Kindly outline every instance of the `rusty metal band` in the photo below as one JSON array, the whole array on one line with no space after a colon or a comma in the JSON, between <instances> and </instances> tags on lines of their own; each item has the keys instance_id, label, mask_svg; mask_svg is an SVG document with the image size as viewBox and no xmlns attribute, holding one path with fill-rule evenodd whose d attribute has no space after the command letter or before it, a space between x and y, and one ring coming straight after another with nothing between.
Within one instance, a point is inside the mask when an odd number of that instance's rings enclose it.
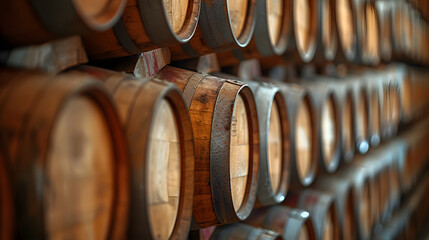
<instances>
[{"instance_id":1,"label":"rusty metal band","mask_svg":"<svg viewBox=\"0 0 429 240\"><path fill-rule=\"evenodd\" d=\"M204 74L194 73L188 81L184 89L182 94L185 100L187 108L189 109L196 89L198 86L200 82L206 75Z\"/></svg>"},{"instance_id":2,"label":"rusty metal band","mask_svg":"<svg viewBox=\"0 0 429 240\"><path fill-rule=\"evenodd\" d=\"M122 20L122 18L120 18L116 25L113 28L114 33L122 47L127 51L130 53L137 54L142 52L140 49L134 42L129 35L124 24Z\"/></svg>"}]
</instances>

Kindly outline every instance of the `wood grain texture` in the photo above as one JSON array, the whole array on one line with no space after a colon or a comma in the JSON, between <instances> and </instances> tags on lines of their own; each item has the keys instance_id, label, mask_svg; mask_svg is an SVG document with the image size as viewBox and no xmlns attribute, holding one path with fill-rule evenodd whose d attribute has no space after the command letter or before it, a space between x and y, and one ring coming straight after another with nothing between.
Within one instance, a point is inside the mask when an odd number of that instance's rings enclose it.
<instances>
[{"instance_id":1,"label":"wood grain texture","mask_svg":"<svg viewBox=\"0 0 429 240\"><path fill-rule=\"evenodd\" d=\"M158 239L173 238L185 238L188 234L191 222L193 189L194 181L194 149L191 124L185 103L178 89L174 85L164 81L143 79L124 74L91 67L84 66L77 69L98 78L104 83L113 95L118 106L118 110L128 141L131 158L130 175L130 205L133 210L130 213L128 231L128 237L132 238L137 237Z\"/></svg>"},{"instance_id":2,"label":"wood grain texture","mask_svg":"<svg viewBox=\"0 0 429 240\"><path fill-rule=\"evenodd\" d=\"M85 237L122 239L125 235L128 210L128 161L124 138L117 114L112 102L104 88L88 77L67 74L54 76L31 72L16 72L12 70L2 69L0 79L16 79L13 83L6 86L4 101L0 111L1 127L8 130L1 134L6 141L11 158L10 164L13 174L14 198L21 199L16 206L17 234L21 237ZM29 97L29 101L25 101L17 107L15 99L19 99L23 96ZM43 198L36 197L41 186L44 193ZM33 209L30 211L23 211L19 209ZM21 124L14 124L18 119ZM15 109L11 115L10 109Z\"/></svg>"},{"instance_id":3,"label":"wood grain texture","mask_svg":"<svg viewBox=\"0 0 429 240\"><path fill-rule=\"evenodd\" d=\"M283 7L284 3L282 0L267 0L266 2L268 21L268 30L270 38L272 44L275 45L278 43L282 28L283 20L284 16L282 15L286 14L283 12L284 6Z\"/></svg>"},{"instance_id":4,"label":"wood grain texture","mask_svg":"<svg viewBox=\"0 0 429 240\"><path fill-rule=\"evenodd\" d=\"M188 7L190 3L188 0L163 0L164 2L165 11L170 25L175 33L179 33L185 23L185 21L187 17L187 13Z\"/></svg>"},{"instance_id":5,"label":"wood grain texture","mask_svg":"<svg viewBox=\"0 0 429 240\"><path fill-rule=\"evenodd\" d=\"M247 183L247 177L249 169L249 125L247 117L246 107L242 97L238 95L233 111L231 128L230 159L230 178L231 192L234 208L237 212L239 210L243 202L245 196Z\"/></svg>"},{"instance_id":6,"label":"wood grain texture","mask_svg":"<svg viewBox=\"0 0 429 240\"><path fill-rule=\"evenodd\" d=\"M195 172L195 188L193 216L195 221L201 228L243 220L248 217L256 199L257 174L259 162L259 138L257 122L256 108L253 96L247 86L243 83L214 77L172 67L166 67L154 77L160 79L174 83L181 89L186 102L188 106L193 128L196 159Z\"/></svg>"},{"instance_id":7,"label":"wood grain texture","mask_svg":"<svg viewBox=\"0 0 429 240\"><path fill-rule=\"evenodd\" d=\"M180 150L180 140L178 136L178 128L175 122L176 121L172 107L166 100L162 100L158 109L154 117L154 124L151 133L149 149L148 164L150 170L147 177L149 184L147 192L149 198L148 205L150 223L153 235L158 239L166 239L170 237L177 217L180 198L180 189L181 185L180 180L181 175Z\"/></svg>"}]
</instances>

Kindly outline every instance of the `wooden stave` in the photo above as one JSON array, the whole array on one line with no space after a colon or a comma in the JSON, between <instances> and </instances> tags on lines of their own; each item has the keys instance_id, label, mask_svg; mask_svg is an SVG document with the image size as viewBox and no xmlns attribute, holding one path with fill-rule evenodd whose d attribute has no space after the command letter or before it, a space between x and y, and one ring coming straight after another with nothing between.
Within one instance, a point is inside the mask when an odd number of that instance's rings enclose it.
<instances>
[{"instance_id":1,"label":"wooden stave","mask_svg":"<svg viewBox=\"0 0 429 240\"><path fill-rule=\"evenodd\" d=\"M281 236L286 239L299 239L300 231L304 228L307 232L309 239L316 239L316 237L313 222L308 212L302 209L290 208L286 206L280 205L275 205L267 208L255 209L245 223L253 226L271 230L280 233Z\"/></svg>"},{"instance_id":2,"label":"wooden stave","mask_svg":"<svg viewBox=\"0 0 429 240\"><path fill-rule=\"evenodd\" d=\"M297 165L296 161L297 157L297 153L295 141L295 130L296 118L297 114L300 104L305 103L310 110L313 103L310 98L308 91L299 85L294 84L278 83L274 83L278 87L286 102L286 108L288 112L290 126L290 152L291 156L290 175L290 188L297 188L306 187L310 185L314 180L316 175L317 167L317 153L318 145L316 129L316 125L315 116L311 115L312 135L312 152L311 156L312 162L310 172L304 179L301 179L298 173ZM311 110L310 114L312 114Z\"/></svg>"},{"instance_id":3,"label":"wooden stave","mask_svg":"<svg viewBox=\"0 0 429 240\"><path fill-rule=\"evenodd\" d=\"M205 162L201 161L196 161L196 181L194 199L193 217L196 223L195 228L202 228L244 220L249 216L257 197L257 184L259 172L259 132L257 120L256 107L253 94L247 84L234 80L227 80L212 76L189 71L167 66L153 78L169 81L176 84L183 93L184 97L189 109L194 131L194 143L196 147L196 159L207 159ZM231 88L232 92L230 98L226 102L233 104L237 95L240 94L248 101L250 113L252 138L251 151L251 171L249 175L248 187L245 199L245 207L242 206L237 213L232 206L232 203L229 179L229 170L219 170L218 164L229 165L229 157L221 157L217 155L214 149L219 148L223 148L230 145L213 139L213 133L217 133L216 138L226 141L225 136L229 136L225 128L221 129L211 127L203 127L203 124L210 126L221 113L207 112L203 114L205 123L200 123L194 120L197 116L201 116L199 109L215 109L215 105L220 105L226 104L218 101L210 103L210 101L205 102L209 93L219 95L219 91L224 85ZM211 133L211 139L203 140L204 133L210 131ZM215 173L221 171L228 174L220 178ZM214 161L209 159L217 159L220 163ZM206 86L200 84L212 84ZM204 169L210 169L209 173ZM195 100L195 96L200 99ZM227 166L221 166L222 169ZM201 148L198 147L200 143Z\"/></svg>"},{"instance_id":4,"label":"wooden stave","mask_svg":"<svg viewBox=\"0 0 429 240\"><path fill-rule=\"evenodd\" d=\"M42 86L38 99L34 102L29 114L29 118L21 128L12 129L19 137L19 147L24 151L16 152L12 151L11 168L14 173L13 184L15 198L19 199L22 194L22 189L26 189L27 200L32 200L28 203L19 200L15 206L17 228L15 230L16 236L46 238L44 206L44 197L35 197L38 182L34 183L35 176L29 159L34 159L32 143L36 140L42 143L39 148L37 163L41 169L47 168L46 157L50 143L51 127L60 113L61 107L69 100L77 96L87 97L99 105L111 130L112 140L115 144L116 169L115 176L115 194L113 202L112 216L109 223L108 236L114 239L122 239L125 235L126 227L125 223L128 213L128 172L128 154L126 150L124 138L122 130L119 126L119 121L114 103L102 85L92 79L74 74L67 74L54 77L34 72L17 72L16 70L2 69L2 78L9 75L13 80L13 74L19 74L21 83L11 84L9 91L15 94L20 91L31 91L37 88L38 84ZM36 205L31 212L21 210L26 208L25 204ZM43 106L53 102L54 112ZM30 110L26 107L19 109L21 117L27 117L21 112ZM28 83L22 88L16 88L23 83ZM38 121L45 121L45 124L38 124ZM44 176L37 178L44 181ZM15 127L2 125L4 127ZM20 189L19 193L16 189Z\"/></svg>"},{"instance_id":5,"label":"wooden stave","mask_svg":"<svg viewBox=\"0 0 429 240\"><path fill-rule=\"evenodd\" d=\"M165 81L155 80L147 80L124 74L87 66L82 66L77 69L89 74L103 82L114 97L119 110L126 115L121 116L130 146L129 149L132 157L130 174L132 183L130 184L131 194L130 206L134 210L130 212L128 231L128 237L133 237L154 238L154 234L150 226L150 219L146 208L148 200L146 194L146 183L144 189L141 188L141 180L146 174L147 151L149 143L149 130L154 123L155 111L163 100L167 100L173 109L176 118L181 119L176 121L179 132L181 144L181 188L180 193L179 208L177 212L175 224L170 237L173 238L182 238L186 237L189 231L192 217L192 201L194 189L186 186L194 186L194 154L193 135L189 115L184 101L179 89L175 85ZM128 81L136 81L134 92L128 90L125 84ZM136 131L137 127L143 129L143 132ZM145 159L141 162L139 159Z\"/></svg>"},{"instance_id":6,"label":"wooden stave","mask_svg":"<svg viewBox=\"0 0 429 240\"><path fill-rule=\"evenodd\" d=\"M40 44L53 39L78 34L83 34L96 31L103 31L113 26L119 19L124 10L126 4L126 0L118 0L109 2L109 6L104 8L105 12L102 17L97 14L97 18L102 18L103 23L93 22L95 20L88 16L84 16L73 1L67 0L63 1L15 1L6 6L3 5L0 9L3 9L1 16L7 16L7 20L1 21L7 23L11 21L18 23L25 23L13 32L7 32L8 25L2 27L0 40L5 44L1 48L7 48L32 44ZM12 14L19 11L22 14ZM48 4L51 8L45 8ZM31 20L26 19L28 16Z\"/></svg>"},{"instance_id":7,"label":"wooden stave","mask_svg":"<svg viewBox=\"0 0 429 240\"><path fill-rule=\"evenodd\" d=\"M331 193L335 198L338 217L341 233L343 239L357 237L356 220L354 209L355 203L353 188L351 181L345 181L340 177L336 175L329 175L318 179L312 186L314 189ZM350 232L345 231L345 229L349 230ZM351 222L348 221L351 220Z\"/></svg>"},{"instance_id":8,"label":"wooden stave","mask_svg":"<svg viewBox=\"0 0 429 240\"><path fill-rule=\"evenodd\" d=\"M14 234L13 233L14 226L15 222L14 211L13 212L14 207L14 203L12 193L11 185L9 175L9 167L8 160L6 155L6 151L2 150L4 146L2 142L0 145L0 239L13 239Z\"/></svg>"},{"instance_id":9,"label":"wooden stave","mask_svg":"<svg viewBox=\"0 0 429 240\"><path fill-rule=\"evenodd\" d=\"M178 45L170 47L171 54L174 61L194 58L211 53L226 51L238 48L242 48L248 46L254 32L256 20L256 0L248 0L247 18L241 34L237 37L233 32L230 20L227 2L227 0L220 1L201 1L201 12L199 22L194 35L190 41L180 46ZM218 35L213 36L214 33Z\"/></svg>"},{"instance_id":10,"label":"wooden stave","mask_svg":"<svg viewBox=\"0 0 429 240\"><path fill-rule=\"evenodd\" d=\"M322 172L330 173L334 172L338 169L340 161L340 131L338 127L338 123L340 122L338 107L339 108L338 104L339 100L336 95L333 88L330 84L322 83L317 79L317 83L309 82L303 82L303 86L308 90L310 97L313 103L314 115L318 117L316 117L317 126L318 146L319 146L318 153L318 161L319 165L318 170ZM332 158L329 162L331 164L326 165L325 155L323 151L323 147L321 119L322 109L325 101L331 101L334 105L335 127L335 131L336 145L334 150L332 154Z\"/></svg>"},{"instance_id":11,"label":"wooden stave","mask_svg":"<svg viewBox=\"0 0 429 240\"><path fill-rule=\"evenodd\" d=\"M214 231L210 237L210 240L223 239L232 239L243 240L247 239L252 240L280 240L284 238L279 234L270 230L257 228L241 223L232 224L216 227Z\"/></svg>"},{"instance_id":12,"label":"wooden stave","mask_svg":"<svg viewBox=\"0 0 429 240\"><path fill-rule=\"evenodd\" d=\"M90 59L95 60L128 56L161 47L165 47L187 43L193 36L196 30L200 12L201 0L190 1L186 15L186 20L181 30L177 33L175 33L166 15L165 5L163 0L149 1L151 0L129 0L122 15L117 24L103 32L94 33L83 36L83 41ZM103 44L104 41L109 44Z\"/></svg>"},{"instance_id":13,"label":"wooden stave","mask_svg":"<svg viewBox=\"0 0 429 240\"><path fill-rule=\"evenodd\" d=\"M304 209L310 213L310 217L314 225L315 234L317 239L323 239L324 234L325 230L325 217L329 212L333 226L334 236L333 234L334 239L340 239L340 232L338 216L336 205L336 202L334 196L326 192L319 191L309 188L307 188L299 193L293 194L285 201L285 205L299 208Z\"/></svg>"},{"instance_id":14,"label":"wooden stave","mask_svg":"<svg viewBox=\"0 0 429 240\"><path fill-rule=\"evenodd\" d=\"M258 198L258 202L265 206L280 203L285 199L289 183L289 176L288 171L290 164L290 155L288 154L289 144L289 130L288 115L284 99L277 87L265 83L247 82L253 92L255 97L258 116L260 143L259 177L257 194ZM278 107L281 119L282 143L282 171L279 188L275 193L271 183L268 162L268 136L269 122L271 111L271 107L274 101L275 101Z\"/></svg>"}]
</instances>

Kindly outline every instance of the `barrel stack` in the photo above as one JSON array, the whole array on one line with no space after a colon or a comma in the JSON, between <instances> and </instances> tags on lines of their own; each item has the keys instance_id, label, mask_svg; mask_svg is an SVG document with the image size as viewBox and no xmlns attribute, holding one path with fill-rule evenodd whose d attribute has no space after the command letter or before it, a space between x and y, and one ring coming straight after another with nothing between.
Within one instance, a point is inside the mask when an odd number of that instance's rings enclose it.
<instances>
[{"instance_id":1,"label":"barrel stack","mask_svg":"<svg viewBox=\"0 0 429 240\"><path fill-rule=\"evenodd\" d=\"M418 239L428 235L429 210L425 201L429 195L429 81L429 14L425 0L166 0L15 0L0 2L0 239L205 239Z\"/></svg>"}]
</instances>

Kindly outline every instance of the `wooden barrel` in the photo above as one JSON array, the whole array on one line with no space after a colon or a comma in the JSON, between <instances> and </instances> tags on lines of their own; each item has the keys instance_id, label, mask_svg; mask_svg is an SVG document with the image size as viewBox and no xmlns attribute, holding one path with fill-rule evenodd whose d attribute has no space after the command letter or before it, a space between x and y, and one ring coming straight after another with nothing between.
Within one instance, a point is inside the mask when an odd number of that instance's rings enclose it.
<instances>
[{"instance_id":1,"label":"wooden barrel","mask_svg":"<svg viewBox=\"0 0 429 240\"><path fill-rule=\"evenodd\" d=\"M292 40L290 46L283 56L287 60L302 62L310 62L314 57L316 50L317 46L318 16L318 6L317 1L313 0L291 0L292 36Z\"/></svg>"},{"instance_id":2,"label":"wooden barrel","mask_svg":"<svg viewBox=\"0 0 429 240\"><path fill-rule=\"evenodd\" d=\"M390 154L391 160L387 167L388 167L388 171L389 197L389 204L390 208L389 211L392 212L396 210L399 206L400 202L400 198L401 186L400 180L401 170L400 166L401 158L401 146L398 147L400 148L396 148L397 144L393 144L386 147L389 149L385 151L389 154Z\"/></svg>"},{"instance_id":3,"label":"wooden barrel","mask_svg":"<svg viewBox=\"0 0 429 240\"><path fill-rule=\"evenodd\" d=\"M249 43L254 32L255 24L256 0L223 0L217 1L212 0L201 2L201 13L198 26L192 39L187 43L182 45L178 45L170 47L172 56L172 60L179 60L193 58L210 53L231 50L237 48L246 47Z\"/></svg>"},{"instance_id":4,"label":"wooden barrel","mask_svg":"<svg viewBox=\"0 0 429 240\"><path fill-rule=\"evenodd\" d=\"M14 203L12 194L11 183L9 179L9 175L8 160L6 156L6 152L3 149L3 145L0 145L0 239L13 239L14 234L13 232L15 223L14 214L13 209L14 211Z\"/></svg>"},{"instance_id":5,"label":"wooden barrel","mask_svg":"<svg viewBox=\"0 0 429 240\"><path fill-rule=\"evenodd\" d=\"M362 83L362 79L359 78L351 80L349 87L353 92L353 102L355 113L354 112L355 120L355 140L357 152L364 154L369 151L368 132L368 127L369 119L368 115L369 113L369 107L367 94L366 87Z\"/></svg>"},{"instance_id":6,"label":"wooden barrel","mask_svg":"<svg viewBox=\"0 0 429 240\"><path fill-rule=\"evenodd\" d=\"M411 48L413 35L412 29L413 31L412 24L410 14L410 7L408 3L402 1L398 1L393 4L392 13L392 29L393 51L393 59L402 59L406 58Z\"/></svg>"},{"instance_id":7,"label":"wooden barrel","mask_svg":"<svg viewBox=\"0 0 429 240\"><path fill-rule=\"evenodd\" d=\"M275 55L282 55L286 50L289 47L291 35L291 17L290 10L291 12L290 1L286 0L258 0L256 4L256 16L257 16L252 40L250 41L249 45L243 48L238 48L231 51L221 52L218 53L218 58L223 60L219 62L223 66L231 66L239 64L243 60L255 58L260 58Z\"/></svg>"},{"instance_id":8,"label":"wooden barrel","mask_svg":"<svg viewBox=\"0 0 429 240\"><path fill-rule=\"evenodd\" d=\"M55 1L41 0L43 1L35 0L28 1L22 0L14 1L2 1L0 4L0 38L3 43L0 48L9 47L13 47L32 44L39 44L55 38L80 34L91 31L100 31L108 29L116 23L123 11L127 1L123 0L114 0L110 1L102 0L89 1L81 0L76 1L66 0ZM9 26L12 22L14 27Z\"/></svg>"},{"instance_id":9,"label":"wooden barrel","mask_svg":"<svg viewBox=\"0 0 429 240\"><path fill-rule=\"evenodd\" d=\"M389 210L389 192L391 191L389 181L389 170L388 166L386 161L386 163L384 163L378 174L380 186L379 184L379 206L380 214L379 212L380 217L380 221L381 223L385 222L388 218L390 213L388 212Z\"/></svg>"},{"instance_id":10,"label":"wooden barrel","mask_svg":"<svg viewBox=\"0 0 429 240\"><path fill-rule=\"evenodd\" d=\"M347 89L348 88L343 89L345 94L342 103L341 113L342 123L342 136L341 140L342 146L342 154L344 161L348 162L352 161L354 156L355 150L355 130L354 126L356 117L354 115L355 112L353 102L353 96L352 91Z\"/></svg>"},{"instance_id":11,"label":"wooden barrel","mask_svg":"<svg viewBox=\"0 0 429 240\"><path fill-rule=\"evenodd\" d=\"M14 193L16 221L16 233L18 238L79 238L87 236L95 236L101 238L124 239L127 225L129 195L128 182L128 160L125 140L116 110L107 92L100 83L89 78L74 74L66 74L58 76L46 75L39 73L1 69L0 74L1 81L11 81L1 92L8 96L3 97L0 118L1 137L6 140L10 158L10 170Z\"/></svg>"},{"instance_id":12,"label":"wooden barrel","mask_svg":"<svg viewBox=\"0 0 429 240\"><path fill-rule=\"evenodd\" d=\"M311 189L306 189L297 194L290 194L286 200L285 199L285 204L288 206L304 209L308 211L313 222L317 239L341 239L341 234L335 198L330 194L326 192L319 191Z\"/></svg>"},{"instance_id":13,"label":"wooden barrel","mask_svg":"<svg viewBox=\"0 0 429 240\"><path fill-rule=\"evenodd\" d=\"M263 205L270 205L282 202L286 195L289 183L290 153L289 154L290 141L289 134L290 128L286 104L283 95L280 93L278 88L272 85L264 83L248 82L249 86L252 90L255 97L258 116L260 143L259 173L258 192L258 201Z\"/></svg>"},{"instance_id":14,"label":"wooden barrel","mask_svg":"<svg viewBox=\"0 0 429 240\"><path fill-rule=\"evenodd\" d=\"M355 14L356 14L353 10L353 0L335 0L335 18L337 33L338 31L339 47L338 52L343 54L338 60L342 60L353 61L358 53L357 51L356 20ZM341 59L342 56L345 59Z\"/></svg>"},{"instance_id":15,"label":"wooden barrel","mask_svg":"<svg viewBox=\"0 0 429 240\"><path fill-rule=\"evenodd\" d=\"M91 34L84 36L83 40L88 54L91 59L102 59L126 56L135 54L161 47L165 47L188 42L192 37L196 28L200 12L200 0L129 0L126 6L122 17L114 27L103 32Z\"/></svg>"},{"instance_id":16,"label":"wooden barrel","mask_svg":"<svg viewBox=\"0 0 429 240\"><path fill-rule=\"evenodd\" d=\"M380 53L382 61L387 63L391 61L392 57L392 20L392 1L384 0L375 1L375 5L378 17L380 29Z\"/></svg>"},{"instance_id":17,"label":"wooden barrel","mask_svg":"<svg viewBox=\"0 0 429 240\"><path fill-rule=\"evenodd\" d=\"M127 235L132 238L138 237L160 239L165 239L175 236L186 237L189 230L192 211L192 200L194 189L190 187L194 185L194 152L191 122L188 113L187 108L179 89L172 84L162 81L149 81L124 74L91 67L83 66L78 69L90 74L103 82L115 98L123 125L127 135L131 159L130 172L131 178L130 221Z\"/></svg>"},{"instance_id":18,"label":"wooden barrel","mask_svg":"<svg viewBox=\"0 0 429 240\"><path fill-rule=\"evenodd\" d=\"M336 26L335 13L335 2L331 0L322 0L317 2L317 24L317 47L314 59L314 61L322 63L326 63L326 61L333 61L337 54L338 44L339 46Z\"/></svg>"},{"instance_id":19,"label":"wooden barrel","mask_svg":"<svg viewBox=\"0 0 429 240\"><path fill-rule=\"evenodd\" d=\"M380 62L380 29L378 13L376 10L375 3L374 1L366 1L363 6L364 10L364 19L360 20L365 22L365 39L363 39L362 54L363 54L362 59L363 62L369 65L378 65Z\"/></svg>"},{"instance_id":20,"label":"wooden barrel","mask_svg":"<svg viewBox=\"0 0 429 240\"><path fill-rule=\"evenodd\" d=\"M355 205L354 193L353 192L352 184L350 181L346 181L342 178L337 176L331 176L327 176L319 177L316 182L312 186L312 188L323 191L326 191L332 194L335 198L338 215L339 225L341 230L342 238L345 239L357 239L356 220L354 209Z\"/></svg>"},{"instance_id":21,"label":"wooden barrel","mask_svg":"<svg viewBox=\"0 0 429 240\"><path fill-rule=\"evenodd\" d=\"M400 99L400 95L397 83L395 82L391 82L388 87L388 91L389 101L390 105L389 106L390 112L389 110L390 126L390 130L389 135L392 136L396 135L397 130L400 120L401 116Z\"/></svg>"},{"instance_id":22,"label":"wooden barrel","mask_svg":"<svg viewBox=\"0 0 429 240\"><path fill-rule=\"evenodd\" d=\"M323 82L316 78L311 82L303 82L303 86L308 90L310 98L312 101L312 110L316 120L316 128L319 148L318 151L319 170L330 173L334 172L338 168L340 160L340 150L339 111L338 100L337 100L331 85Z\"/></svg>"},{"instance_id":23,"label":"wooden barrel","mask_svg":"<svg viewBox=\"0 0 429 240\"><path fill-rule=\"evenodd\" d=\"M268 208L255 209L249 217L244 223L257 227L271 230L279 233L285 239L294 239L311 240L315 240L316 238L314 227L312 220L311 220L309 212L301 209L290 208L285 206L280 205L276 205Z\"/></svg>"},{"instance_id":24,"label":"wooden barrel","mask_svg":"<svg viewBox=\"0 0 429 240\"><path fill-rule=\"evenodd\" d=\"M217 227L216 228L210 238L210 240L221 240L225 239L244 240L250 239L255 240L281 240L284 238L280 234L269 230L258 228L253 227L242 223L235 223L231 224Z\"/></svg>"},{"instance_id":25,"label":"wooden barrel","mask_svg":"<svg viewBox=\"0 0 429 240\"><path fill-rule=\"evenodd\" d=\"M290 129L290 154L291 158L290 175L290 184L292 187L309 186L314 180L317 168L318 146L316 121L316 117L311 109L313 109L313 103L306 89L301 86L294 84L276 83L280 90L286 102L286 108L288 112Z\"/></svg>"},{"instance_id":26,"label":"wooden barrel","mask_svg":"<svg viewBox=\"0 0 429 240\"><path fill-rule=\"evenodd\" d=\"M365 45L367 40L367 29L365 11L366 13L365 8L367 1L363 0L353 0L351 5L352 11L355 13L352 15L355 19L354 18L355 25L356 47L356 53L355 57L352 62L360 64L366 64L368 63L365 58L366 50L367 50Z\"/></svg>"},{"instance_id":27,"label":"wooden barrel","mask_svg":"<svg viewBox=\"0 0 429 240\"><path fill-rule=\"evenodd\" d=\"M289 171L291 159L289 150L290 146L290 127L288 114L285 100L279 89L268 81L266 82L260 82L245 80L252 91L254 95L258 114L260 153L259 163L258 200L258 205L270 205L282 202L286 195L289 183ZM239 77L228 74L218 72L211 75L225 79L238 80ZM261 77L259 80L270 80Z\"/></svg>"},{"instance_id":28,"label":"wooden barrel","mask_svg":"<svg viewBox=\"0 0 429 240\"><path fill-rule=\"evenodd\" d=\"M163 80L175 83L181 90L189 110L194 134L195 154L195 189L193 209L193 216L197 224L203 228L216 225L241 221L248 217L255 203L257 188L259 164L259 137L258 120L255 101L251 90L245 83L232 80L227 80L211 76L167 66L154 77L154 79Z\"/></svg>"},{"instance_id":29,"label":"wooden barrel","mask_svg":"<svg viewBox=\"0 0 429 240\"><path fill-rule=\"evenodd\" d=\"M372 221L371 198L371 189L370 180L368 176L365 172L361 167L351 167L349 166L334 175L344 180L350 182L352 189L354 202L354 214L355 218L354 221L356 224L357 235L359 239L366 239L370 238L371 232Z\"/></svg>"},{"instance_id":30,"label":"wooden barrel","mask_svg":"<svg viewBox=\"0 0 429 240\"><path fill-rule=\"evenodd\" d=\"M368 115L369 119L368 130L368 136L369 142L372 147L375 147L379 145L381 140L381 113L382 115L381 107L380 90L380 86L378 76L368 76L367 84L368 82L367 94L369 105L369 110Z\"/></svg>"}]
</instances>

